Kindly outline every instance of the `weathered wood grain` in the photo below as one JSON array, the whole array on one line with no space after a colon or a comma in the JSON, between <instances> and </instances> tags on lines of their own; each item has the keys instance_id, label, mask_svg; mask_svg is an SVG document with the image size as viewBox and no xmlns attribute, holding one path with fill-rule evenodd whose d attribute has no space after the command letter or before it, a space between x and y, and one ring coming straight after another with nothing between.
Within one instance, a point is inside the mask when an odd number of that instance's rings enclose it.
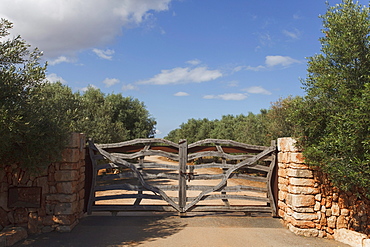
<instances>
[{"instance_id":1,"label":"weathered wood grain","mask_svg":"<svg viewBox=\"0 0 370 247\"><path fill-rule=\"evenodd\" d=\"M221 206L216 205L214 206L196 205L191 208L189 208L188 212L254 212L271 213L272 211L271 207L265 206L260 207L258 206L229 206L231 207Z\"/></svg>"},{"instance_id":2,"label":"weathered wood grain","mask_svg":"<svg viewBox=\"0 0 370 247\"><path fill-rule=\"evenodd\" d=\"M111 154L122 159L134 159L143 156L160 156L164 157L177 161L179 160L179 156L176 154L174 154L159 150L149 150L145 151L140 151L135 153L129 154L117 153L113 153Z\"/></svg>"},{"instance_id":3,"label":"weathered wood grain","mask_svg":"<svg viewBox=\"0 0 370 247\"><path fill-rule=\"evenodd\" d=\"M220 194L218 195L204 195L201 199L201 201L207 200L226 199L230 199L247 200L256 201L269 202L269 199L265 197L261 197L242 195L224 194ZM191 202L195 200L197 198L195 197L189 197L188 196L187 201Z\"/></svg>"},{"instance_id":4,"label":"weathered wood grain","mask_svg":"<svg viewBox=\"0 0 370 247\"><path fill-rule=\"evenodd\" d=\"M243 192L247 191L260 192L266 192L269 190L265 187L258 187L248 186L239 185L235 186L228 186L215 191L218 192ZM187 188L187 190L196 191L200 191L207 190L213 188L213 186L209 186L193 185L188 185Z\"/></svg>"},{"instance_id":5,"label":"weathered wood grain","mask_svg":"<svg viewBox=\"0 0 370 247\"><path fill-rule=\"evenodd\" d=\"M135 198L146 199L159 200L163 200L161 196L157 195L143 194L122 194L118 195L109 195L96 197L95 201L109 200L126 199L131 199Z\"/></svg>"},{"instance_id":6,"label":"weathered wood grain","mask_svg":"<svg viewBox=\"0 0 370 247\"><path fill-rule=\"evenodd\" d=\"M162 143L178 148L179 146L179 145L175 143L165 139L157 138L138 138L140 139L136 139L128 141L116 143L104 144L94 144L98 147L103 149L108 148L115 148L123 146L128 146L140 144L147 144L158 143Z\"/></svg>"},{"instance_id":7,"label":"weathered wood grain","mask_svg":"<svg viewBox=\"0 0 370 247\"><path fill-rule=\"evenodd\" d=\"M135 206L117 205L94 205L92 208L93 211L159 211L172 212L176 212L177 210L171 206L170 205L166 206L156 205L139 205Z\"/></svg>"}]
</instances>

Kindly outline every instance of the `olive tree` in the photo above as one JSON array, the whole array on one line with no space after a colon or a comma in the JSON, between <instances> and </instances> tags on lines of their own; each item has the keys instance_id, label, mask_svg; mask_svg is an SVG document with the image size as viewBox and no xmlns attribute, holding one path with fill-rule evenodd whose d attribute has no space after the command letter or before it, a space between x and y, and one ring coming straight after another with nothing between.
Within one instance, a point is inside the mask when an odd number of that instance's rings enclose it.
<instances>
[{"instance_id":1,"label":"olive tree","mask_svg":"<svg viewBox=\"0 0 370 247\"><path fill-rule=\"evenodd\" d=\"M303 82L307 95L302 99L296 99L293 114L293 121L298 123L301 130L299 134L299 142L304 151L304 155L309 164L319 167L328 174L333 183L343 189L348 190L365 192L369 197L370 179L370 75L370 26L369 7L363 6L350 0L344 0L339 4L328 8L326 14L322 15L323 25L323 36L320 40L321 44L321 53L308 58L307 78Z\"/></svg>"},{"instance_id":2,"label":"olive tree","mask_svg":"<svg viewBox=\"0 0 370 247\"><path fill-rule=\"evenodd\" d=\"M31 50L29 45L19 36L12 38L9 37L9 32L12 27L12 23L2 18L0 21L0 157L2 164L11 163L16 163L25 167L34 168L38 167L57 159L66 143L68 131L62 126L58 124L58 117L51 117L48 113L48 109L39 96L44 85L46 65L40 65L39 61L42 54L38 49Z\"/></svg>"}]
</instances>

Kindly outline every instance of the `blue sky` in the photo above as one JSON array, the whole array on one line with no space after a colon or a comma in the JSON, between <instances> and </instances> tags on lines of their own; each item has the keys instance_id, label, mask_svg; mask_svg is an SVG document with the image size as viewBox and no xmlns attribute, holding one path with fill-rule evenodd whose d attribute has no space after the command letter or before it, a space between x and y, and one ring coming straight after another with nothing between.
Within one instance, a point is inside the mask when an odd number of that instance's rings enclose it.
<instances>
[{"instance_id":1,"label":"blue sky","mask_svg":"<svg viewBox=\"0 0 370 247\"><path fill-rule=\"evenodd\" d=\"M13 34L19 34L30 43L44 52L44 59L48 61L48 80L53 81L59 80L76 91L84 91L89 85L98 88L105 93L121 93L125 96L131 96L144 102L147 108L157 122L157 137L162 137L190 118L220 119L223 115L257 113L282 97L304 95L299 78L305 78L307 65L305 58L320 52L320 42L322 23L318 16L327 12L324 0L163 0L70 0L1 0L0 5L0 17L11 20L14 24ZM328 4L333 5L342 2L339 0L330 0Z\"/></svg>"}]
</instances>

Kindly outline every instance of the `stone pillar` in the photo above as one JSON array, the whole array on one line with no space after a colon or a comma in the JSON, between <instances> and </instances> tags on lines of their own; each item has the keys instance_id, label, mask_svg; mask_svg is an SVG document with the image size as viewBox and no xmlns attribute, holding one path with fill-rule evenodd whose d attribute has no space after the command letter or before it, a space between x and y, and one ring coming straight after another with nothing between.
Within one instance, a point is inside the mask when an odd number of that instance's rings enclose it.
<instances>
[{"instance_id":1,"label":"stone pillar","mask_svg":"<svg viewBox=\"0 0 370 247\"><path fill-rule=\"evenodd\" d=\"M46 197L46 202L49 213L52 213L52 220L57 231L66 232L71 231L77 224L79 219L83 216L84 203L85 163L85 135L73 132L70 143L63 153L62 162L55 164L55 169L54 173L49 173L49 179L55 183L50 193Z\"/></svg>"},{"instance_id":2,"label":"stone pillar","mask_svg":"<svg viewBox=\"0 0 370 247\"><path fill-rule=\"evenodd\" d=\"M310 236L318 236L319 232L317 229L314 221L319 219L320 215L314 211L315 203L315 195L319 193L318 185L315 182L313 175L313 171L304 163L304 159L302 154L295 145L294 139L290 138L278 138L278 169L279 198L278 205L279 209L278 213L283 219L288 228L293 232L299 235Z\"/></svg>"},{"instance_id":3,"label":"stone pillar","mask_svg":"<svg viewBox=\"0 0 370 247\"><path fill-rule=\"evenodd\" d=\"M365 247L370 246L370 200L350 192L344 192L333 186L327 175L320 170L311 168L306 165L301 151L296 148L294 139L290 138L280 138L278 141L278 185L279 189L278 214L290 230L298 235L324 237L337 240L354 246Z\"/></svg>"}]
</instances>

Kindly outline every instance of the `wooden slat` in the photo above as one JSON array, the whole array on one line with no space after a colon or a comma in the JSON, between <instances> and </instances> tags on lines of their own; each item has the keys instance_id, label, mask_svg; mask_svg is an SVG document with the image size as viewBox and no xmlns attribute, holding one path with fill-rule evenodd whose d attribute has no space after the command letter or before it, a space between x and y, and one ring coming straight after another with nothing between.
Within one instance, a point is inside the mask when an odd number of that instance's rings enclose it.
<instances>
[{"instance_id":1,"label":"wooden slat","mask_svg":"<svg viewBox=\"0 0 370 247\"><path fill-rule=\"evenodd\" d=\"M125 146L135 145L144 144L161 143L168 144L168 145L173 147L178 148L179 145L175 143L165 139L157 138L138 138L140 139L136 139L128 141L116 143L102 144L95 144L97 147L105 149L112 148L119 148Z\"/></svg>"},{"instance_id":2,"label":"wooden slat","mask_svg":"<svg viewBox=\"0 0 370 247\"><path fill-rule=\"evenodd\" d=\"M269 199L265 197L267 196L261 197L252 196L242 195L224 194L221 194L217 195L204 195L200 201L208 200L225 199L230 199L247 200L256 201L269 202ZM187 200L189 202L196 200L196 197L188 197Z\"/></svg>"},{"instance_id":3,"label":"wooden slat","mask_svg":"<svg viewBox=\"0 0 370 247\"><path fill-rule=\"evenodd\" d=\"M145 150L159 150L164 151L170 153L178 153L178 148L176 147L170 146L166 146L140 145L132 145L128 146L123 146L117 147L105 148L103 149L111 153L134 153L142 151L147 147L149 147Z\"/></svg>"},{"instance_id":4,"label":"wooden slat","mask_svg":"<svg viewBox=\"0 0 370 247\"><path fill-rule=\"evenodd\" d=\"M255 176L244 174L239 174L235 173L230 175L230 178L237 179L244 179L253 181L262 182L267 182L267 178L265 177Z\"/></svg>"},{"instance_id":5,"label":"wooden slat","mask_svg":"<svg viewBox=\"0 0 370 247\"><path fill-rule=\"evenodd\" d=\"M121 172L123 173L114 174L100 175L97 181L104 181L116 179L131 178L137 178L137 174L133 172ZM178 178L178 174L174 173L158 173L154 174L146 172L142 172L142 177L145 179L166 179L177 180Z\"/></svg>"},{"instance_id":6,"label":"wooden slat","mask_svg":"<svg viewBox=\"0 0 370 247\"><path fill-rule=\"evenodd\" d=\"M204 157L218 157L227 159L232 160L242 160L247 158L248 157L253 157L250 155L236 155L228 154L217 151L204 151L206 152L201 152L193 153L188 155L188 159L189 161L191 160L198 159Z\"/></svg>"},{"instance_id":7,"label":"wooden slat","mask_svg":"<svg viewBox=\"0 0 370 247\"><path fill-rule=\"evenodd\" d=\"M235 149L235 147L239 147L244 148L244 149L253 151L255 150L262 151L266 149L266 147L264 146L251 145L238 142L230 140L218 139L206 139L204 140L198 141L194 143L188 145L188 147L190 151L194 148L198 146L202 146L208 144L220 144L233 146Z\"/></svg>"},{"instance_id":8,"label":"wooden slat","mask_svg":"<svg viewBox=\"0 0 370 247\"><path fill-rule=\"evenodd\" d=\"M267 188L259 187L246 186L240 185L236 185L238 186L228 186L222 189L217 190L216 192L243 192L247 191L260 192L267 192ZM210 186L192 185L188 185L187 188L187 190L196 191L201 191L210 189L214 186Z\"/></svg>"},{"instance_id":9,"label":"wooden slat","mask_svg":"<svg viewBox=\"0 0 370 247\"><path fill-rule=\"evenodd\" d=\"M228 207L220 206L213 206L197 205L188 210L191 212L256 212L271 213L271 207L263 206L232 206ZM152 211L177 212L174 208L170 206L150 205L127 206L125 205L94 205L92 208L93 211Z\"/></svg>"},{"instance_id":10,"label":"wooden slat","mask_svg":"<svg viewBox=\"0 0 370 247\"><path fill-rule=\"evenodd\" d=\"M140 185L134 185L127 183L123 183L121 184L103 185L95 187L95 191L99 191L116 190L138 191L151 191ZM177 191L178 189L178 185L158 185L157 188L162 190L165 191Z\"/></svg>"},{"instance_id":11,"label":"wooden slat","mask_svg":"<svg viewBox=\"0 0 370 247\"><path fill-rule=\"evenodd\" d=\"M178 165L173 165L157 163L143 163L142 165L138 164L133 164L138 168L158 168L172 170L176 170L177 172L178 168Z\"/></svg>"},{"instance_id":12,"label":"wooden slat","mask_svg":"<svg viewBox=\"0 0 370 247\"><path fill-rule=\"evenodd\" d=\"M124 159L133 159L138 158L142 156L160 156L164 157L177 161L179 160L179 156L176 154L169 153L159 150L150 150L146 151L142 151L130 154L116 153L111 153L111 155L113 155L119 158Z\"/></svg>"},{"instance_id":13,"label":"wooden slat","mask_svg":"<svg viewBox=\"0 0 370 247\"><path fill-rule=\"evenodd\" d=\"M159 200L163 200L163 198L162 197L157 195L143 194L122 194L118 195L112 195L100 196L96 197L96 201L108 200L125 199L130 199L134 198L147 199Z\"/></svg>"},{"instance_id":14,"label":"wooden slat","mask_svg":"<svg viewBox=\"0 0 370 247\"><path fill-rule=\"evenodd\" d=\"M189 170L189 167L195 167L192 169L196 169L213 168L217 168L222 169L229 168L227 169L233 168L238 164L224 164L218 163L212 162L214 163L207 164L203 164L189 165L187 166ZM239 168L240 169L246 168L259 171L269 172L270 170L271 169L267 166L259 165L255 165L253 166L247 166Z\"/></svg>"},{"instance_id":15,"label":"wooden slat","mask_svg":"<svg viewBox=\"0 0 370 247\"><path fill-rule=\"evenodd\" d=\"M138 168L158 168L172 170L178 170L178 166L174 165L163 164L157 163L145 163L141 164L131 163L133 165ZM109 163L104 163L106 164L102 164L96 165L96 166L98 170L102 169L113 168L119 168L121 167L126 168L128 167L119 164Z\"/></svg>"},{"instance_id":16,"label":"wooden slat","mask_svg":"<svg viewBox=\"0 0 370 247\"><path fill-rule=\"evenodd\" d=\"M269 166L257 165L253 166L249 166L245 167L245 168L258 171L269 172L271 169Z\"/></svg>"},{"instance_id":17,"label":"wooden slat","mask_svg":"<svg viewBox=\"0 0 370 247\"><path fill-rule=\"evenodd\" d=\"M213 163L205 163L192 165L188 165L187 168L188 169L190 169L192 166L192 169L203 169L214 168L223 169L227 169L235 167L235 164L226 164L211 162Z\"/></svg>"},{"instance_id":18,"label":"wooden slat","mask_svg":"<svg viewBox=\"0 0 370 247\"><path fill-rule=\"evenodd\" d=\"M229 178L239 179L243 179L260 182L267 182L267 178L266 177L250 176L252 175L241 174L233 173L235 174L231 174ZM193 180L209 180L222 179L226 176L223 174L195 174L192 179Z\"/></svg>"},{"instance_id":19,"label":"wooden slat","mask_svg":"<svg viewBox=\"0 0 370 247\"><path fill-rule=\"evenodd\" d=\"M256 206L229 206L231 207L220 206L196 205L194 206L187 211L192 212L257 212L270 213L272 212L271 207L265 206L260 206L262 207Z\"/></svg>"},{"instance_id":20,"label":"wooden slat","mask_svg":"<svg viewBox=\"0 0 370 247\"><path fill-rule=\"evenodd\" d=\"M92 206L92 208L93 211L158 211L173 212L178 211L175 209L171 206L149 205L136 205L132 206L120 205L96 205Z\"/></svg>"}]
</instances>

